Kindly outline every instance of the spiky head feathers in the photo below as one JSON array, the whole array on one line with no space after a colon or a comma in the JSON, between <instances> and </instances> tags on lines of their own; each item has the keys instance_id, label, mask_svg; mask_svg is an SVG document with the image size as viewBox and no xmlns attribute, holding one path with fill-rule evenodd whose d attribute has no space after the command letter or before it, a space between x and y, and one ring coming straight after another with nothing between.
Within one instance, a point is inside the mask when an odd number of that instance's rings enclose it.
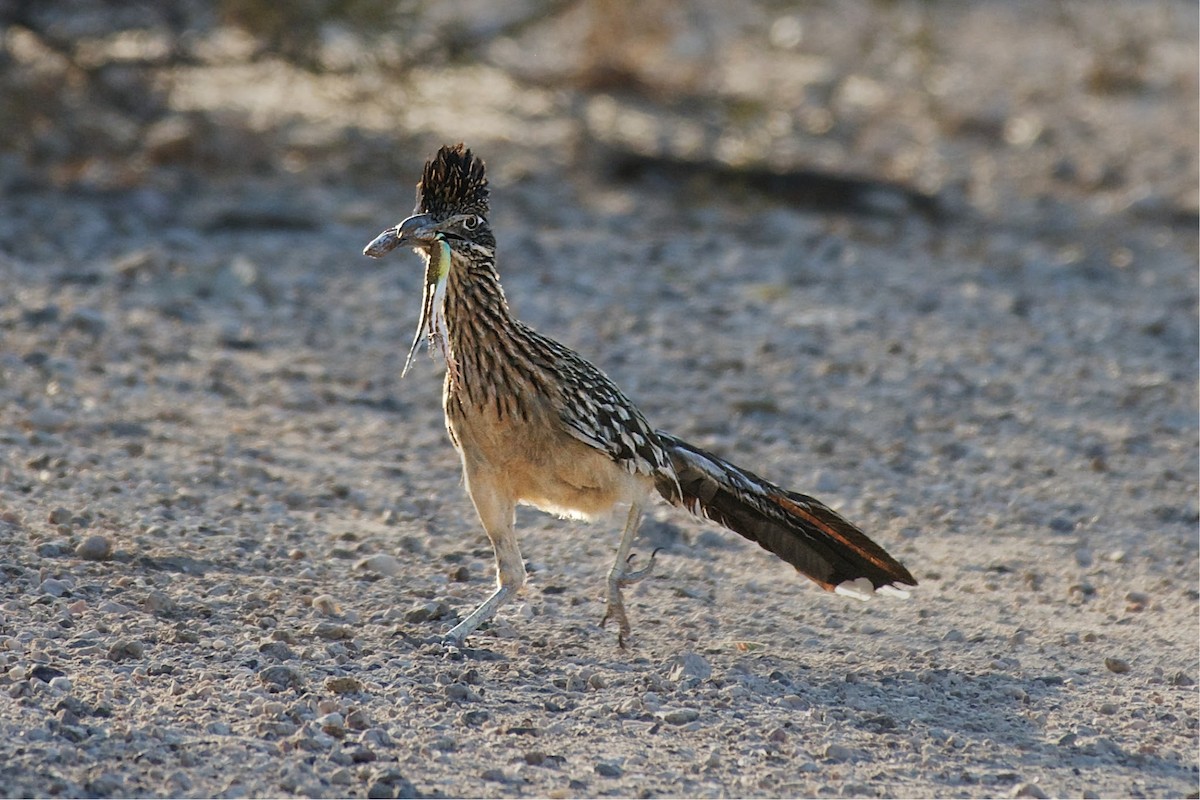
<instances>
[{"instance_id":1,"label":"spiky head feathers","mask_svg":"<svg viewBox=\"0 0 1200 800\"><path fill-rule=\"evenodd\" d=\"M443 146L432 159L427 162L420 182L417 187L416 213L429 214L437 218L443 218L458 215L472 214L487 218L488 210L488 184L483 161L475 157L463 143L452 146Z\"/></svg>"}]
</instances>

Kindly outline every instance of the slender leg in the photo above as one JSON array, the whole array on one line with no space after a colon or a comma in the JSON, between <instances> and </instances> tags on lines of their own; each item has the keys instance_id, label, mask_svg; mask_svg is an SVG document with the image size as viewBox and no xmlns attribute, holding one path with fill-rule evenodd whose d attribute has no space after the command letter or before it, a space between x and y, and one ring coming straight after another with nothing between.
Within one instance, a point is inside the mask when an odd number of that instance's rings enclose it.
<instances>
[{"instance_id":1,"label":"slender leg","mask_svg":"<svg viewBox=\"0 0 1200 800\"><path fill-rule=\"evenodd\" d=\"M464 468L468 490L484 528L493 546L497 570L497 588L487 599L445 635L445 641L461 645L465 638L494 615L497 609L517 592L525 582L526 572L514 528L514 503L490 481Z\"/></svg>"},{"instance_id":2,"label":"slender leg","mask_svg":"<svg viewBox=\"0 0 1200 800\"><path fill-rule=\"evenodd\" d=\"M601 623L602 627L612 618L618 625L618 645L624 648L631 629L621 595L621 588L634 584L649 575L654 565L654 554L645 568L634 571L629 571L630 552L635 535L639 525L642 510L640 500L632 502L613 565L609 572L607 580L606 611Z\"/></svg>"}]
</instances>

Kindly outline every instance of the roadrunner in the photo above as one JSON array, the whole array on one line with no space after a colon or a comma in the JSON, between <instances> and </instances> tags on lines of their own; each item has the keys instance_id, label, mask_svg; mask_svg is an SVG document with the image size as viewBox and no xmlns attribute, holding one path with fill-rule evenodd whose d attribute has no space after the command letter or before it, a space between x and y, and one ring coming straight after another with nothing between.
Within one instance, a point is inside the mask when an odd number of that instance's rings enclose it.
<instances>
[{"instance_id":1,"label":"roadrunner","mask_svg":"<svg viewBox=\"0 0 1200 800\"><path fill-rule=\"evenodd\" d=\"M634 571L630 551L645 504L655 492L676 506L719 523L785 560L825 589L864 599L878 589L902 593L894 584L917 585L910 572L847 520L814 498L786 490L670 434L652 429L636 406L601 371L568 348L526 326L511 314L496 270L496 243L489 222L488 184L483 163L462 145L444 147L424 166L414 214L381 233L363 251L375 259L398 247L412 246L427 264L420 320L404 366L405 373L422 338L442 353L447 365L442 399L448 433L461 458L466 487L495 552L498 588L445 636L459 645L522 587L527 576L514 527L515 504L524 503L561 516L591 519L627 505L628 515L607 580L606 610L601 624L616 622L621 647L631 632L621 590L649 575L655 560Z\"/></svg>"}]
</instances>

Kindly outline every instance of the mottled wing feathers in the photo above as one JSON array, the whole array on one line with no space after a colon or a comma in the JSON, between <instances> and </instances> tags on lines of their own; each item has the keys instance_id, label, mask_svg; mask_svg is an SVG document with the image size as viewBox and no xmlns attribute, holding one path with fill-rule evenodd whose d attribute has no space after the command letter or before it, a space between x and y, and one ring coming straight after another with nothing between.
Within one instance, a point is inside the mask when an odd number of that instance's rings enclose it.
<instances>
[{"instance_id":1,"label":"mottled wing feathers","mask_svg":"<svg viewBox=\"0 0 1200 800\"><path fill-rule=\"evenodd\" d=\"M562 396L557 404L559 417L565 431L574 438L608 455L630 474L656 475L670 473L670 460L649 424L637 408L604 373L569 348L518 322L531 351L528 355L554 376L553 384L559 388Z\"/></svg>"},{"instance_id":2,"label":"mottled wing feathers","mask_svg":"<svg viewBox=\"0 0 1200 800\"><path fill-rule=\"evenodd\" d=\"M488 184L483 161L473 156L470 150L461 143L453 146L444 146L426 163L421 180L417 187L416 213L426 213L440 218L458 214L475 214L486 217L489 211L488 196Z\"/></svg>"},{"instance_id":3,"label":"mottled wing feathers","mask_svg":"<svg viewBox=\"0 0 1200 800\"><path fill-rule=\"evenodd\" d=\"M851 523L814 498L783 489L712 454L658 430L657 439L670 456L677 481L659 480L656 487L666 500L723 525L767 549L828 590L866 579L875 590L897 584L913 585L917 583L909 571Z\"/></svg>"}]
</instances>

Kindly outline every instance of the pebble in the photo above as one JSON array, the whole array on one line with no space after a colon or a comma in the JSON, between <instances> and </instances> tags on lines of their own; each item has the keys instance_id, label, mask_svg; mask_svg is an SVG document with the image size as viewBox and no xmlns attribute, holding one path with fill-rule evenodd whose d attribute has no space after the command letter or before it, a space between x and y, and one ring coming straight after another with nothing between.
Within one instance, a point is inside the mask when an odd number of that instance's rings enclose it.
<instances>
[{"instance_id":1,"label":"pebble","mask_svg":"<svg viewBox=\"0 0 1200 800\"><path fill-rule=\"evenodd\" d=\"M319 638L329 641L335 641L353 639L353 632L348 626L327 622L322 622L313 627L312 633Z\"/></svg>"},{"instance_id":2,"label":"pebble","mask_svg":"<svg viewBox=\"0 0 1200 800\"><path fill-rule=\"evenodd\" d=\"M1183 671L1177 671L1170 676L1169 681L1170 685L1180 687L1196 686L1196 681Z\"/></svg>"},{"instance_id":3,"label":"pebble","mask_svg":"<svg viewBox=\"0 0 1200 800\"><path fill-rule=\"evenodd\" d=\"M345 722L345 718L341 713L335 712L331 712L318 717L316 721L319 726L327 733L335 734L344 732Z\"/></svg>"},{"instance_id":4,"label":"pebble","mask_svg":"<svg viewBox=\"0 0 1200 800\"><path fill-rule=\"evenodd\" d=\"M144 646L140 641L131 639L122 639L113 644L107 652L107 658L112 661L117 662L141 658L144 653Z\"/></svg>"},{"instance_id":5,"label":"pebble","mask_svg":"<svg viewBox=\"0 0 1200 800\"><path fill-rule=\"evenodd\" d=\"M414 784L395 768L390 768L381 771L372 776L367 792L367 797L373 800L381 800L395 798L416 798L421 796Z\"/></svg>"},{"instance_id":6,"label":"pebble","mask_svg":"<svg viewBox=\"0 0 1200 800\"><path fill-rule=\"evenodd\" d=\"M360 561L356 566L361 569L369 570L388 577L398 577L403 573L404 569L402 562L393 555L385 553L377 553Z\"/></svg>"},{"instance_id":7,"label":"pebble","mask_svg":"<svg viewBox=\"0 0 1200 800\"><path fill-rule=\"evenodd\" d=\"M1116 657L1105 657L1104 663L1108 670L1117 674L1124 674L1130 672L1131 668L1130 664L1124 660Z\"/></svg>"},{"instance_id":8,"label":"pebble","mask_svg":"<svg viewBox=\"0 0 1200 800\"><path fill-rule=\"evenodd\" d=\"M1028 798L1041 799L1048 798L1046 794L1036 783L1024 782L1015 786L1012 791L1011 796L1015 798Z\"/></svg>"},{"instance_id":9,"label":"pebble","mask_svg":"<svg viewBox=\"0 0 1200 800\"><path fill-rule=\"evenodd\" d=\"M147 611L157 614L172 614L178 611L178 605L172 598L165 593L159 590L154 590L149 592L143 601L143 606Z\"/></svg>"},{"instance_id":10,"label":"pebble","mask_svg":"<svg viewBox=\"0 0 1200 800\"><path fill-rule=\"evenodd\" d=\"M433 601L416 605L405 614L405 621L416 623L439 620L446 618L452 613L448 605L442 601Z\"/></svg>"},{"instance_id":11,"label":"pebble","mask_svg":"<svg viewBox=\"0 0 1200 800\"><path fill-rule=\"evenodd\" d=\"M942 638L942 642L959 643L964 642L966 638L962 632L956 629L951 629L944 634Z\"/></svg>"},{"instance_id":12,"label":"pebble","mask_svg":"<svg viewBox=\"0 0 1200 800\"><path fill-rule=\"evenodd\" d=\"M69 592L70 586L65 582L55 578L46 578L39 586L38 591L42 594L54 597L60 597Z\"/></svg>"},{"instance_id":13,"label":"pebble","mask_svg":"<svg viewBox=\"0 0 1200 800\"><path fill-rule=\"evenodd\" d=\"M322 594L313 597L312 602L313 609L322 614L331 616L339 614L339 608L335 598L328 594Z\"/></svg>"},{"instance_id":14,"label":"pebble","mask_svg":"<svg viewBox=\"0 0 1200 800\"><path fill-rule=\"evenodd\" d=\"M686 678L694 678L702 681L710 678L712 674L712 665L702 656L692 651L678 656L671 660L668 675L669 679L677 682Z\"/></svg>"},{"instance_id":15,"label":"pebble","mask_svg":"<svg viewBox=\"0 0 1200 800\"><path fill-rule=\"evenodd\" d=\"M675 725L681 725L689 723L699 718L699 711L691 708L682 708L666 711L660 716L665 722Z\"/></svg>"},{"instance_id":16,"label":"pebble","mask_svg":"<svg viewBox=\"0 0 1200 800\"><path fill-rule=\"evenodd\" d=\"M48 514L48 521L54 525L61 525L68 524L73 516L72 512L68 509L64 507L56 507Z\"/></svg>"},{"instance_id":17,"label":"pebble","mask_svg":"<svg viewBox=\"0 0 1200 800\"><path fill-rule=\"evenodd\" d=\"M843 745L836 743L830 743L824 748L823 757L833 761L850 761L853 757L853 751L849 748Z\"/></svg>"},{"instance_id":18,"label":"pebble","mask_svg":"<svg viewBox=\"0 0 1200 800\"><path fill-rule=\"evenodd\" d=\"M489 719L490 715L486 710L478 709L463 712L459 717L459 721L466 725L476 727L481 725Z\"/></svg>"},{"instance_id":19,"label":"pebble","mask_svg":"<svg viewBox=\"0 0 1200 800\"><path fill-rule=\"evenodd\" d=\"M270 688L282 689L291 688L300 688L303 684L302 676L297 670L285 665L276 665L261 670L258 674L258 678L261 683Z\"/></svg>"},{"instance_id":20,"label":"pebble","mask_svg":"<svg viewBox=\"0 0 1200 800\"><path fill-rule=\"evenodd\" d=\"M87 537L76 547L75 553L79 558L92 561L103 561L109 559L112 553L112 544L108 538L102 535L95 534Z\"/></svg>"},{"instance_id":21,"label":"pebble","mask_svg":"<svg viewBox=\"0 0 1200 800\"><path fill-rule=\"evenodd\" d=\"M429 741L428 745L431 749L440 751L449 752L453 751L457 749L457 742L452 738L448 736L439 736Z\"/></svg>"},{"instance_id":22,"label":"pebble","mask_svg":"<svg viewBox=\"0 0 1200 800\"><path fill-rule=\"evenodd\" d=\"M324 686L327 691L336 694L347 694L362 692L362 684L358 679L352 676L332 676L325 679Z\"/></svg>"},{"instance_id":23,"label":"pebble","mask_svg":"<svg viewBox=\"0 0 1200 800\"><path fill-rule=\"evenodd\" d=\"M296 659L296 654L286 643L279 641L268 641L259 645L258 650L262 654L281 661ZM335 677L328 680L337 680Z\"/></svg>"},{"instance_id":24,"label":"pebble","mask_svg":"<svg viewBox=\"0 0 1200 800\"><path fill-rule=\"evenodd\" d=\"M608 778L619 778L622 774L622 770L619 765L609 762L599 762L594 766L594 770L597 775Z\"/></svg>"}]
</instances>

